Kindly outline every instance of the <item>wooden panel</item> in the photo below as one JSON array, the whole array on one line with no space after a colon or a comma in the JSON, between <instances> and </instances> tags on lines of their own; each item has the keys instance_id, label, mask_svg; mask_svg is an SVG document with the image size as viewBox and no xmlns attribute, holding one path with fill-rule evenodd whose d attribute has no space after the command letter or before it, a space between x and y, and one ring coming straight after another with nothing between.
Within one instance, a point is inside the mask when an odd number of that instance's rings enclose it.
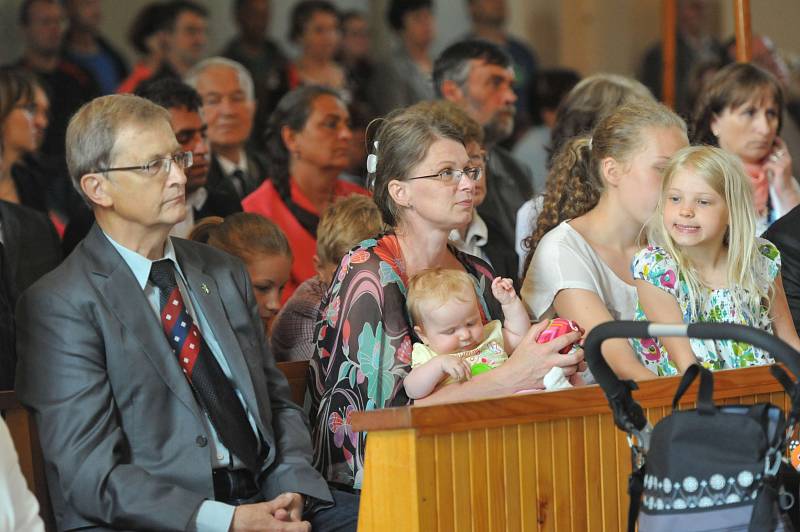
<instances>
[{"instance_id":1,"label":"wooden panel","mask_svg":"<svg viewBox=\"0 0 800 532\"><path fill-rule=\"evenodd\" d=\"M275 365L283 372L290 386L292 399L298 405L303 406L305 395L307 377L308 361L296 361L292 362L280 362Z\"/></svg>"},{"instance_id":2,"label":"wooden panel","mask_svg":"<svg viewBox=\"0 0 800 532\"><path fill-rule=\"evenodd\" d=\"M40 508L40 515L48 531L56 530L45 474L43 458L36 428L32 418L28 412L18 401L13 391L1 391L0 396L0 413L3 417L8 427L18 458L21 471L27 482L29 488L39 502Z\"/></svg>"},{"instance_id":3,"label":"wooden panel","mask_svg":"<svg viewBox=\"0 0 800 532\"><path fill-rule=\"evenodd\" d=\"M502 432L502 450L504 465L504 481L506 502L504 506L505 510L504 519L508 530L520 530L522 526L521 507L524 503L522 498L527 499L531 494L522 492L521 483L519 436L518 427L503 427Z\"/></svg>"},{"instance_id":4,"label":"wooden panel","mask_svg":"<svg viewBox=\"0 0 800 532\"><path fill-rule=\"evenodd\" d=\"M469 431L469 452L466 456L470 473L470 511L472 515L471 521L473 529L481 531L489 530L489 506L486 494L488 482L488 478L486 434L485 430Z\"/></svg>"},{"instance_id":5,"label":"wooden panel","mask_svg":"<svg viewBox=\"0 0 800 532\"><path fill-rule=\"evenodd\" d=\"M505 502L507 498L506 487L506 473L504 465L504 444L502 428L486 429L486 462L488 477L486 491L489 513L489 531L503 532L509 529L507 525Z\"/></svg>"},{"instance_id":6,"label":"wooden panel","mask_svg":"<svg viewBox=\"0 0 800 532\"><path fill-rule=\"evenodd\" d=\"M535 435L535 424L525 424L515 427L517 431L517 443L519 450L520 466L521 518L523 530L536 530L539 525L538 519L540 514L538 510L539 504L538 467L538 447Z\"/></svg>"},{"instance_id":7,"label":"wooden panel","mask_svg":"<svg viewBox=\"0 0 800 532\"><path fill-rule=\"evenodd\" d=\"M416 439L413 430L381 432L369 435L369 444L366 449L366 459L371 466L365 469L359 512L359 530L385 530L386 524L391 522L394 529L415 532L431 528L419 528L419 495L417 489L416 454Z\"/></svg>"},{"instance_id":8,"label":"wooden panel","mask_svg":"<svg viewBox=\"0 0 800 532\"><path fill-rule=\"evenodd\" d=\"M470 460L470 442L469 433L461 432L452 435L452 466L454 501L454 519L456 526L451 530L470 530L472 521L471 490L470 480L471 474L469 464L464 462ZM440 529L445 532L450 529ZM436 436L440 438L445 436Z\"/></svg>"},{"instance_id":9,"label":"wooden panel","mask_svg":"<svg viewBox=\"0 0 800 532\"><path fill-rule=\"evenodd\" d=\"M391 408L353 414L353 428L359 431L377 429L385 430L408 428L416 428L420 434L448 433L477 428L497 427L516 424L579 417L610 412L605 396L597 385L560 391L546 392L453 404L445 404L432 406ZM762 366L748 369L719 371L715 373L715 400L761 393L779 392L783 390L769 372L768 367ZM640 388L634 395L643 407L670 405L680 377L669 377L640 383ZM686 398L696 397L696 382L685 394Z\"/></svg>"},{"instance_id":10,"label":"wooden panel","mask_svg":"<svg viewBox=\"0 0 800 532\"><path fill-rule=\"evenodd\" d=\"M426 424L440 414L421 416L415 410L437 409L441 407L410 408L381 418L392 423L420 423L420 427L386 431L373 427L369 435L359 532L386 530L387 523L392 523L392 529L419 531L484 531L501 530L577 532L588 530L614 532L625 529L627 517L627 477L630 471L630 453L624 434L615 427L609 410L594 412L587 390L572 390L560 396L566 412L543 415L541 406L532 408L528 420L516 422L522 415L518 400L530 406L531 399L521 396L502 400L505 407L495 412L502 420L463 430L467 413L481 414L486 406L478 402L446 406L453 414L450 432L446 424L433 430ZM719 401L747 404L767 400L785 409L788 401L774 384L763 379L762 367L740 371L738 379L716 373ZM650 396L646 401L648 418L654 424L670 412L674 387L668 391L658 386L658 401ZM582 398L589 397L584 416L573 410L575 400L566 396L577 391ZM696 392L690 389L681 405L690 408ZM551 404L550 393L538 396L545 404ZM417 474L410 471L412 463L420 470ZM484 402L497 406L497 400Z\"/></svg>"},{"instance_id":11,"label":"wooden panel","mask_svg":"<svg viewBox=\"0 0 800 532\"><path fill-rule=\"evenodd\" d=\"M435 442L435 466L436 480L436 502L437 508L443 509L437 513L437 530L455 530L454 513L457 503L455 496L455 490L458 482L453 471L455 457L452 449L453 445L453 435L442 435L434 438ZM448 506L451 510L447 511Z\"/></svg>"}]
</instances>

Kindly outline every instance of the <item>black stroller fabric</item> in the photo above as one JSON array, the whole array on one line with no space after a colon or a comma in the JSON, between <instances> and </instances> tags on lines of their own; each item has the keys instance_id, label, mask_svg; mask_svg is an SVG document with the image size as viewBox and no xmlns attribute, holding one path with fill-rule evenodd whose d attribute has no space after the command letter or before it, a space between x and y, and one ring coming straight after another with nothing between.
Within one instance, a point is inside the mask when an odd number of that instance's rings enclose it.
<instances>
[{"instance_id":1,"label":"black stroller fabric","mask_svg":"<svg viewBox=\"0 0 800 532\"><path fill-rule=\"evenodd\" d=\"M796 530L798 472L783 462L787 430L794 427L800 394L798 385L781 367L773 366L771 371L788 393L793 405L787 421L781 409L769 403L716 406L713 401L713 374L697 364L689 368L680 382L673 401L673 411L651 429L640 406L633 400L630 391L636 389L635 383L618 381L603 360L599 348L604 339L619 337L678 336L682 327L686 336L708 338L741 338L736 334L744 334L753 344L766 349L759 335L768 333L736 330L750 327L715 324L700 324L699 337L691 333L694 326L661 326L640 322L635 331L632 327L614 328L614 323L600 325L599 341L590 341L595 329L585 343L586 357L592 372L609 399L617 425L628 433L632 442L633 472L629 480L630 507L628 531L633 532L638 520L639 532L784 531ZM695 409L677 410L682 397L697 376L700 380ZM783 343L779 361L791 356L790 370L800 370L800 355ZM615 322L624 325L635 322Z\"/></svg>"}]
</instances>

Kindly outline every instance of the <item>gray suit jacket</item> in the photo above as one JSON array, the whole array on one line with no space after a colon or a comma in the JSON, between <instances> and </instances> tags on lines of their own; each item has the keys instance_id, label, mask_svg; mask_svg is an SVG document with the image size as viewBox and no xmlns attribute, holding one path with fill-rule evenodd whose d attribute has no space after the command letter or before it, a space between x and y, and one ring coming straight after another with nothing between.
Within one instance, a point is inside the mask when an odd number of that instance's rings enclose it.
<instances>
[{"instance_id":1,"label":"gray suit jacket","mask_svg":"<svg viewBox=\"0 0 800 532\"><path fill-rule=\"evenodd\" d=\"M22 402L34 411L46 464L47 477L59 530L91 526L144 529L186 530L202 500L214 498L210 449L202 413L170 349L159 322L126 263L96 225L64 263L25 292L17 305L18 353L17 391ZM261 489L266 500L290 490L330 501L326 483L310 464L312 453L307 423L300 409L291 401L288 384L269 353L256 307L250 281L241 262L208 246L173 238L176 255L190 290L210 323L249 410L256 414L257 425L269 449Z\"/></svg>"}]
</instances>

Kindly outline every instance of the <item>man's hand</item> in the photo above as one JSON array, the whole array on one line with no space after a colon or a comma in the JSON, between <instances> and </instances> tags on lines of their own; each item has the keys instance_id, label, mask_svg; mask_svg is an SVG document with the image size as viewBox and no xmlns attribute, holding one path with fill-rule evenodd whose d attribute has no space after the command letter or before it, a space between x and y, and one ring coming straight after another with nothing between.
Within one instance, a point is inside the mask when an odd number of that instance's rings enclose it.
<instances>
[{"instance_id":1,"label":"man's hand","mask_svg":"<svg viewBox=\"0 0 800 532\"><path fill-rule=\"evenodd\" d=\"M304 521L299 521L302 510L302 496L295 493L285 493L270 501L243 505L236 507L229 532L307 532L311 530L310 522ZM299 502L299 509L295 508Z\"/></svg>"}]
</instances>

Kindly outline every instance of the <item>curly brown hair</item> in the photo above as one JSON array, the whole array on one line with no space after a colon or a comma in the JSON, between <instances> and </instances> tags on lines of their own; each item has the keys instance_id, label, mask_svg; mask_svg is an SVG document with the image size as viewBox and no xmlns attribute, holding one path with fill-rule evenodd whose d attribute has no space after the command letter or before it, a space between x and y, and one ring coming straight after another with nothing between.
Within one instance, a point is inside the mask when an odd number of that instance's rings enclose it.
<instances>
[{"instance_id":1,"label":"curly brown hair","mask_svg":"<svg viewBox=\"0 0 800 532\"><path fill-rule=\"evenodd\" d=\"M527 270L535 250L544 235L563 221L577 217L591 210L598 203L603 187L602 183L591 169L591 136L586 135L575 138L564 146L554 158L548 176L546 189L543 198L543 207L537 219L535 230L524 241L523 246L529 250L525 260L523 271Z\"/></svg>"}]
</instances>

